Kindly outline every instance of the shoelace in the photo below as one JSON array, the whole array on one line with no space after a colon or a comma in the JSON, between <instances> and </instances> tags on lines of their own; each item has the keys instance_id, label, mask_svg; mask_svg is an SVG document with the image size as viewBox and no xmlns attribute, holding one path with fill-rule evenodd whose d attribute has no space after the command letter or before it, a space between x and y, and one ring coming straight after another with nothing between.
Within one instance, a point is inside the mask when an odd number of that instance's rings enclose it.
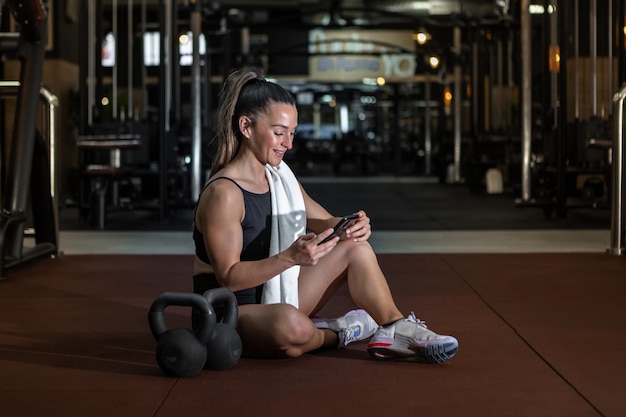
<instances>
[{"instance_id":1,"label":"shoelace","mask_svg":"<svg viewBox=\"0 0 626 417\"><path fill-rule=\"evenodd\" d=\"M353 341L357 339L355 334L358 330L359 334L361 330L359 326L352 326L342 329L341 332L343 337L340 341L342 346L346 346Z\"/></svg>"},{"instance_id":2,"label":"shoelace","mask_svg":"<svg viewBox=\"0 0 626 417\"><path fill-rule=\"evenodd\" d=\"M418 319L415 315L413 311L412 310L408 318L408 320L414 322L425 329L427 329L427 326L425 321Z\"/></svg>"}]
</instances>

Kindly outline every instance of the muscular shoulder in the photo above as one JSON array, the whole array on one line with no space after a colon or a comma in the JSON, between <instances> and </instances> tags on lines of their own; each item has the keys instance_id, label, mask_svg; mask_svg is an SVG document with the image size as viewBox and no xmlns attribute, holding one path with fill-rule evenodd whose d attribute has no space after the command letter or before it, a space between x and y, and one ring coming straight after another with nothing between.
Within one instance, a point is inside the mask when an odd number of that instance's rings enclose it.
<instances>
[{"instance_id":1,"label":"muscular shoulder","mask_svg":"<svg viewBox=\"0 0 626 417\"><path fill-rule=\"evenodd\" d=\"M228 197L231 195L240 195L241 192L239 187L234 180L226 177L220 177L214 179L207 185L203 191L202 195L207 195L211 197L221 197L223 198Z\"/></svg>"},{"instance_id":2,"label":"muscular shoulder","mask_svg":"<svg viewBox=\"0 0 626 417\"><path fill-rule=\"evenodd\" d=\"M236 184L227 179L221 178L212 182L205 187L200 196L196 218L197 223L204 216L208 215L212 217L219 216L225 216L238 215L238 217L243 218L244 202L242 192Z\"/></svg>"}]
</instances>

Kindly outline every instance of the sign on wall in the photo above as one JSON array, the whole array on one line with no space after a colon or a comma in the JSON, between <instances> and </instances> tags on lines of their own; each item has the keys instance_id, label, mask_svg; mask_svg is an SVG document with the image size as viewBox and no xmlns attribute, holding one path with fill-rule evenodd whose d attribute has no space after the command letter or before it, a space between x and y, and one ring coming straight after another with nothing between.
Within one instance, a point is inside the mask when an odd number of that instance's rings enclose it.
<instances>
[{"instance_id":1,"label":"sign on wall","mask_svg":"<svg viewBox=\"0 0 626 417\"><path fill-rule=\"evenodd\" d=\"M403 80L415 76L415 42L412 38L412 31L376 30L328 30L316 29L309 32L309 79L324 81L360 81L366 78L384 77L388 81Z\"/></svg>"}]
</instances>

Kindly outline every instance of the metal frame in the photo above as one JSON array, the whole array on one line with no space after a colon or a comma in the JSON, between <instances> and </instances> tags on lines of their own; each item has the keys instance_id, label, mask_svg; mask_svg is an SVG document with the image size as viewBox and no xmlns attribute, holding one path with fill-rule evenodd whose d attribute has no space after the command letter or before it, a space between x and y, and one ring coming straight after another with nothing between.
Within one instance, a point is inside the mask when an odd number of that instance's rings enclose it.
<instances>
[{"instance_id":1,"label":"metal frame","mask_svg":"<svg viewBox=\"0 0 626 417\"><path fill-rule=\"evenodd\" d=\"M56 108L58 104L56 97L46 90L42 91L41 83L47 31L47 12L41 0L28 1L9 1L8 4L20 25L20 34L17 46L17 54L21 64L19 82L5 85L17 97L11 144L11 153L7 172L6 189L2 190L2 212L0 216L0 280L4 277L5 268L43 255L58 255L58 224L55 209L38 213L52 215L48 218L37 215L35 220L48 226L51 221L54 232L50 232L47 227L35 235L37 245L29 250L23 250L26 215L29 199L37 198L38 203L46 201L56 208L54 188L53 184L37 184L39 193L34 195L35 189L31 174L41 167L33 163L33 158L40 155L40 150L36 148L36 123L40 96L48 103L49 117L46 121L52 136L50 157L54 158L54 132L56 128ZM52 173L51 182L54 177L53 158L50 167ZM36 207L33 200L33 210L41 210L43 207ZM38 195L48 189L48 196Z\"/></svg>"},{"instance_id":2,"label":"metal frame","mask_svg":"<svg viewBox=\"0 0 626 417\"><path fill-rule=\"evenodd\" d=\"M626 99L626 87L625 87L615 94L613 99L614 123L614 129L612 153L612 166L613 170L612 181L612 202L611 235L610 246L607 250L608 253L618 255L624 254L626 250L625 238L624 213L625 209L624 200L625 189L624 176L624 102Z\"/></svg>"}]
</instances>

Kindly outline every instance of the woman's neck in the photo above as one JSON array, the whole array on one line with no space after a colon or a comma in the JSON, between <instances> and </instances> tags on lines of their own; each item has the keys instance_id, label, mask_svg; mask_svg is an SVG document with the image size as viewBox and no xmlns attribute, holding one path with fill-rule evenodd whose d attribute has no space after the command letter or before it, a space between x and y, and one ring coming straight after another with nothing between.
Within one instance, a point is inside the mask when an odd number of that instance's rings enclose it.
<instances>
[{"instance_id":1,"label":"woman's neck","mask_svg":"<svg viewBox=\"0 0 626 417\"><path fill-rule=\"evenodd\" d=\"M268 184L265 172L265 166L255 158L251 160L243 155L239 155L225 167L223 171L225 176L227 176L237 181L245 188L253 192L262 193L269 190L269 184Z\"/></svg>"}]
</instances>

